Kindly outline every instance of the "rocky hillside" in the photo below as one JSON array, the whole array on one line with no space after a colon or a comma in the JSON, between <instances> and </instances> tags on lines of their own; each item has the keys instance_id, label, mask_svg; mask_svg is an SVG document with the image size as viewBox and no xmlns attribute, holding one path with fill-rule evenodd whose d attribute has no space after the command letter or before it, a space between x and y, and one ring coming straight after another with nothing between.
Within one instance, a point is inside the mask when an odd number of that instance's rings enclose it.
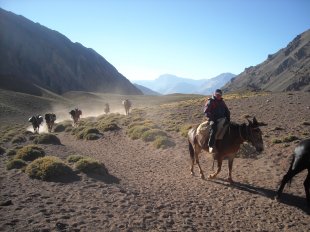
<instances>
[{"instance_id":1,"label":"rocky hillside","mask_svg":"<svg viewBox=\"0 0 310 232\"><path fill-rule=\"evenodd\" d=\"M6 78L6 86L0 85L1 88L13 89L7 84L11 82L15 85L20 85L26 81L30 85L36 85L59 94L69 91L74 90L102 92L124 94L142 94L142 92L133 85L108 62L101 56L93 50L78 43L73 43L63 35L55 31L33 22L25 18L6 11L0 8L0 75L1 79ZM11 77L15 81L8 81Z\"/></svg>"},{"instance_id":2,"label":"rocky hillside","mask_svg":"<svg viewBox=\"0 0 310 232\"><path fill-rule=\"evenodd\" d=\"M299 35L284 48L280 50L276 53L268 56L267 60L256 66L252 66L247 68L240 74L234 78L223 87L225 91L255 90L280 91L297 91L301 90L306 91L310 91L310 30L307 31Z\"/></svg>"}]
</instances>

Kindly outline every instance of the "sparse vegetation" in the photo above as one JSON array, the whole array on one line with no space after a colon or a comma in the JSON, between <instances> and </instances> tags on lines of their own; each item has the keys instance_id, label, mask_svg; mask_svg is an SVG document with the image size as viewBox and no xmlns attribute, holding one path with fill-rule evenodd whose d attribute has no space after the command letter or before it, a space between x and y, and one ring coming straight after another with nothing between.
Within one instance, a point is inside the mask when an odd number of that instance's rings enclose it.
<instances>
[{"instance_id":1,"label":"sparse vegetation","mask_svg":"<svg viewBox=\"0 0 310 232\"><path fill-rule=\"evenodd\" d=\"M81 159L86 159L87 157L80 155L70 155L67 159L68 162L71 163L75 163Z\"/></svg>"},{"instance_id":2,"label":"sparse vegetation","mask_svg":"<svg viewBox=\"0 0 310 232\"><path fill-rule=\"evenodd\" d=\"M61 132L69 130L73 129L72 128L72 122L67 120L68 121L65 121L61 123L57 123L54 128L54 132Z\"/></svg>"},{"instance_id":3,"label":"sparse vegetation","mask_svg":"<svg viewBox=\"0 0 310 232\"><path fill-rule=\"evenodd\" d=\"M284 142L290 142L300 139L298 137L293 135L290 135L285 137L281 140Z\"/></svg>"},{"instance_id":4,"label":"sparse vegetation","mask_svg":"<svg viewBox=\"0 0 310 232\"><path fill-rule=\"evenodd\" d=\"M153 141L159 136L167 136L167 133L159 129L149 129L142 133L141 137L143 141L144 141L148 142Z\"/></svg>"},{"instance_id":5,"label":"sparse vegetation","mask_svg":"<svg viewBox=\"0 0 310 232\"><path fill-rule=\"evenodd\" d=\"M98 129L97 128L93 128L88 127L84 128L82 129L84 130L79 131L76 135L78 139L84 139L91 140L98 139L102 136L101 135Z\"/></svg>"},{"instance_id":6,"label":"sparse vegetation","mask_svg":"<svg viewBox=\"0 0 310 232\"><path fill-rule=\"evenodd\" d=\"M174 143L166 136L157 136L154 142L153 143L156 148L159 148L166 149L166 148L174 146Z\"/></svg>"},{"instance_id":7,"label":"sparse vegetation","mask_svg":"<svg viewBox=\"0 0 310 232\"><path fill-rule=\"evenodd\" d=\"M61 177L72 174L72 169L63 162L63 161L56 157L52 156L47 156L35 160L28 165L25 172L29 175L29 177L42 180L52 180L56 178Z\"/></svg>"},{"instance_id":8,"label":"sparse vegetation","mask_svg":"<svg viewBox=\"0 0 310 232\"><path fill-rule=\"evenodd\" d=\"M19 159L13 159L9 161L8 161L6 165L7 170L16 169L20 169L25 167L26 165L27 167L27 163L23 160Z\"/></svg>"},{"instance_id":9,"label":"sparse vegetation","mask_svg":"<svg viewBox=\"0 0 310 232\"><path fill-rule=\"evenodd\" d=\"M0 147L0 155L3 155L6 151L3 147Z\"/></svg>"},{"instance_id":10,"label":"sparse vegetation","mask_svg":"<svg viewBox=\"0 0 310 232\"><path fill-rule=\"evenodd\" d=\"M96 160L89 158L83 158L79 160L78 160L75 165L75 168L80 171L89 174L98 174L103 175L107 174L107 171L104 165L100 163Z\"/></svg>"},{"instance_id":11,"label":"sparse vegetation","mask_svg":"<svg viewBox=\"0 0 310 232\"><path fill-rule=\"evenodd\" d=\"M14 143L19 143L17 144L23 143L27 141L26 137L25 137L21 135L17 135L13 137L11 142Z\"/></svg>"},{"instance_id":12,"label":"sparse vegetation","mask_svg":"<svg viewBox=\"0 0 310 232\"><path fill-rule=\"evenodd\" d=\"M14 149L9 149L6 153L7 156L11 157L16 155L16 150Z\"/></svg>"},{"instance_id":13,"label":"sparse vegetation","mask_svg":"<svg viewBox=\"0 0 310 232\"><path fill-rule=\"evenodd\" d=\"M59 145L61 144L60 140L56 135L52 134L42 134L38 135L34 140L34 143L37 144L50 144Z\"/></svg>"},{"instance_id":14,"label":"sparse vegetation","mask_svg":"<svg viewBox=\"0 0 310 232\"><path fill-rule=\"evenodd\" d=\"M272 143L276 144L281 143L287 143L300 139L296 136L292 135L289 135L285 137L281 139L282 138L274 138L272 141Z\"/></svg>"},{"instance_id":15,"label":"sparse vegetation","mask_svg":"<svg viewBox=\"0 0 310 232\"><path fill-rule=\"evenodd\" d=\"M41 157L45 156L45 154L44 150L40 147L33 145L28 145L18 150L16 155L15 158L16 159L21 159L25 161L32 161Z\"/></svg>"}]
</instances>

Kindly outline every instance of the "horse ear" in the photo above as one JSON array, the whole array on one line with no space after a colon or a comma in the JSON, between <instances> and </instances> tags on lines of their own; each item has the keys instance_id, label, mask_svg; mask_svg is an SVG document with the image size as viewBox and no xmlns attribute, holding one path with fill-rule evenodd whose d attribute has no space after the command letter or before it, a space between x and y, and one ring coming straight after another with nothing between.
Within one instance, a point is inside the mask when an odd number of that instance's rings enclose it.
<instances>
[{"instance_id":1,"label":"horse ear","mask_svg":"<svg viewBox=\"0 0 310 232\"><path fill-rule=\"evenodd\" d=\"M253 124L257 126L259 125L257 119L256 121L256 117L254 117L253 120Z\"/></svg>"},{"instance_id":2,"label":"horse ear","mask_svg":"<svg viewBox=\"0 0 310 232\"><path fill-rule=\"evenodd\" d=\"M248 118L247 120L250 126L253 124Z\"/></svg>"}]
</instances>

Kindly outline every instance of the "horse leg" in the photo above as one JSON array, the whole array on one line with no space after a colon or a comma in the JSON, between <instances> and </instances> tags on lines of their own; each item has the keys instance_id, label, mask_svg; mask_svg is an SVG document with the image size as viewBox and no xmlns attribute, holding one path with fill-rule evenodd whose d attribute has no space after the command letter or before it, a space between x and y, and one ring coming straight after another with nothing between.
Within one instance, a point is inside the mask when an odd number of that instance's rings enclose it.
<instances>
[{"instance_id":1,"label":"horse leg","mask_svg":"<svg viewBox=\"0 0 310 232\"><path fill-rule=\"evenodd\" d=\"M287 182L291 179L302 170L298 169L300 170L292 170L292 165L291 165L288 171L284 176L281 182L281 184L277 192L276 198L277 200L280 199L281 196L284 188ZM293 162L292 163L293 165Z\"/></svg>"},{"instance_id":2,"label":"horse leg","mask_svg":"<svg viewBox=\"0 0 310 232\"><path fill-rule=\"evenodd\" d=\"M310 195L309 191L310 187L310 167L308 170L308 174L304 182L304 185L306 196L308 207L310 207Z\"/></svg>"},{"instance_id":3,"label":"horse leg","mask_svg":"<svg viewBox=\"0 0 310 232\"><path fill-rule=\"evenodd\" d=\"M194 175L194 171L193 171L195 159L195 152L193 147L191 143L189 142L188 141L189 147L189 149L191 161L191 165L190 172L191 170L191 175Z\"/></svg>"},{"instance_id":4,"label":"horse leg","mask_svg":"<svg viewBox=\"0 0 310 232\"><path fill-rule=\"evenodd\" d=\"M218 157L217 161L218 165L217 170L215 173L209 175L208 178L211 179L215 178L219 173L221 170L222 163L223 159L223 157Z\"/></svg>"},{"instance_id":5,"label":"horse leg","mask_svg":"<svg viewBox=\"0 0 310 232\"><path fill-rule=\"evenodd\" d=\"M199 155L201 151L201 150L200 146L196 144L194 149L195 159L196 162L198 166L201 179L205 179L205 178L204 174L200 165L199 159Z\"/></svg>"},{"instance_id":6,"label":"horse leg","mask_svg":"<svg viewBox=\"0 0 310 232\"><path fill-rule=\"evenodd\" d=\"M228 181L231 183L229 184L233 184L234 183L232 177L232 169L233 165L234 157L229 157L228 164L229 170L229 174Z\"/></svg>"}]
</instances>

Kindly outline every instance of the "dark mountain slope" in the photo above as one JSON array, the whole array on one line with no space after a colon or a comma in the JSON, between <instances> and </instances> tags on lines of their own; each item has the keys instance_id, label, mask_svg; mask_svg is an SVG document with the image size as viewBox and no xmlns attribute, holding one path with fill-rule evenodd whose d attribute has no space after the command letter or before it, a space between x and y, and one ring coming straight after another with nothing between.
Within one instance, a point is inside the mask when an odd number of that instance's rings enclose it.
<instances>
[{"instance_id":1,"label":"dark mountain slope","mask_svg":"<svg viewBox=\"0 0 310 232\"><path fill-rule=\"evenodd\" d=\"M14 77L14 82L18 84L26 80L28 82L60 94L72 90L95 91L101 92L125 94L142 94L142 92L133 85L110 64L101 56L93 50L85 47L78 43L73 43L63 35L31 21L21 16L17 16L0 8L0 76Z\"/></svg>"}]
</instances>

